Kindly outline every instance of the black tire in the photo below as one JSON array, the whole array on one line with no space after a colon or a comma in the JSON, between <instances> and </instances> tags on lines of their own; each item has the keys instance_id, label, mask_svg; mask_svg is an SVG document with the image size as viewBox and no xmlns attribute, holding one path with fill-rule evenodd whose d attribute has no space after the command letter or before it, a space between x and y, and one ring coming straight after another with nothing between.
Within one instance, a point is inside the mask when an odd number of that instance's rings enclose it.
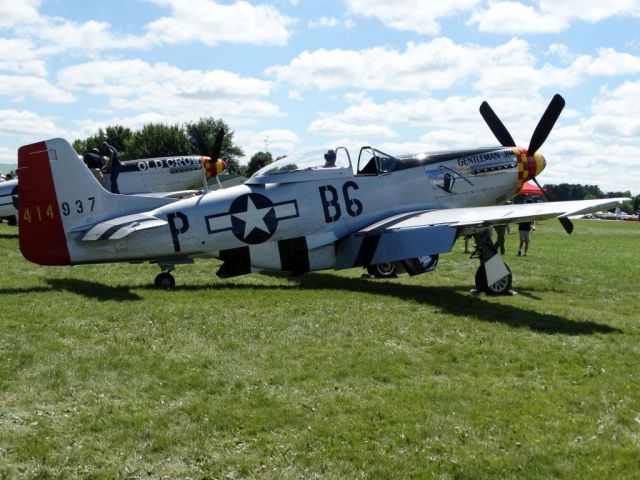
<instances>
[{"instance_id":1,"label":"black tire","mask_svg":"<svg viewBox=\"0 0 640 480\"><path fill-rule=\"evenodd\" d=\"M477 291L484 292L489 295L501 295L506 294L510 291L512 284L512 274L510 268L505 264L509 274L505 277L492 285L488 285L485 270L485 265L481 264L479 268L477 269L475 277L475 284Z\"/></svg>"},{"instance_id":2,"label":"black tire","mask_svg":"<svg viewBox=\"0 0 640 480\"><path fill-rule=\"evenodd\" d=\"M175 278L168 272L162 272L156 276L154 283L155 287L159 289L171 289L175 287Z\"/></svg>"},{"instance_id":3,"label":"black tire","mask_svg":"<svg viewBox=\"0 0 640 480\"><path fill-rule=\"evenodd\" d=\"M394 262L387 262L383 263L367 266L368 273L376 278L398 278L398 272Z\"/></svg>"}]
</instances>

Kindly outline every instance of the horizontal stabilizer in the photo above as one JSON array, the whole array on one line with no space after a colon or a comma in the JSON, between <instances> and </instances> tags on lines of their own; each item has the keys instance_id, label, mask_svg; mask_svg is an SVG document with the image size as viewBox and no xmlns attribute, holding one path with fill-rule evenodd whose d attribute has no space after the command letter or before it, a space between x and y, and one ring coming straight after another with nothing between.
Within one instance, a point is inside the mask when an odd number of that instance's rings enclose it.
<instances>
[{"instance_id":1,"label":"horizontal stabilizer","mask_svg":"<svg viewBox=\"0 0 640 480\"><path fill-rule=\"evenodd\" d=\"M167 222L147 214L139 213L116 218L101 222L91 227L83 236L82 241L117 240L121 239L137 231L159 227L167 225Z\"/></svg>"}]
</instances>

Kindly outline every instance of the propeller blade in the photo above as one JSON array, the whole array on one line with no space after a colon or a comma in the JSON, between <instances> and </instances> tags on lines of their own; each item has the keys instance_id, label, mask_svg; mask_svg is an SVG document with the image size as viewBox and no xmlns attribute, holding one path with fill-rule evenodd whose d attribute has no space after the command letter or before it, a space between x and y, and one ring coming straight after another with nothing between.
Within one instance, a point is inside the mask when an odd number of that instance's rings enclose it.
<instances>
[{"instance_id":1,"label":"propeller blade","mask_svg":"<svg viewBox=\"0 0 640 480\"><path fill-rule=\"evenodd\" d=\"M540 148L547 138L563 109L565 105L565 100L557 93L552 99L536 127L532 136L528 149L528 154L533 155Z\"/></svg>"},{"instance_id":2,"label":"propeller blade","mask_svg":"<svg viewBox=\"0 0 640 480\"><path fill-rule=\"evenodd\" d=\"M225 134L224 129L220 129L217 133L213 147L210 156L213 162L219 159Z\"/></svg>"},{"instance_id":3,"label":"propeller blade","mask_svg":"<svg viewBox=\"0 0 640 480\"><path fill-rule=\"evenodd\" d=\"M205 142L197 128L193 128L191 133L196 142L196 146L199 154L203 156L207 156L208 154Z\"/></svg>"},{"instance_id":4,"label":"propeller blade","mask_svg":"<svg viewBox=\"0 0 640 480\"><path fill-rule=\"evenodd\" d=\"M487 102L483 101L480 107L480 113L487 124L501 145L507 147L513 147L516 145L512 137L504 125Z\"/></svg>"},{"instance_id":5,"label":"propeller blade","mask_svg":"<svg viewBox=\"0 0 640 480\"><path fill-rule=\"evenodd\" d=\"M565 231L569 234L573 233L574 226L570 219L566 217L558 218ZM544 190L535 177L533 177L532 180L538 187L542 192L545 199L548 202L552 201L548 193Z\"/></svg>"}]
</instances>

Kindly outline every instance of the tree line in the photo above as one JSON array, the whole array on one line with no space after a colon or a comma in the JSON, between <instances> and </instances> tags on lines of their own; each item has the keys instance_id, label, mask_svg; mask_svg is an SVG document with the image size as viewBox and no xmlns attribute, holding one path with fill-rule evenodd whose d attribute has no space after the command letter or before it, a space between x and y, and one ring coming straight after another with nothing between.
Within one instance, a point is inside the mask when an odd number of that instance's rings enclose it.
<instances>
[{"instance_id":1,"label":"tree line","mask_svg":"<svg viewBox=\"0 0 640 480\"><path fill-rule=\"evenodd\" d=\"M596 185L587 185L562 183L560 184L545 184L543 187L553 201L561 201L580 200L605 198L628 197L632 198L632 203L623 205L620 209L626 213L632 214L640 210L640 195L633 196L629 190L624 191L604 192Z\"/></svg>"},{"instance_id":2,"label":"tree line","mask_svg":"<svg viewBox=\"0 0 640 480\"><path fill-rule=\"evenodd\" d=\"M93 148L99 148L103 142L109 143L119 151L122 160L199 154L208 155L214 143L216 134L220 129L224 130L225 134L220 157L227 162L229 173L249 177L258 170L274 161L270 152L258 152L252 156L247 165L240 165L238 158L244 156L244 150L233 142L234 133L223 119L215 119L210 117L201 119L196 122L189 122L182 125L168 125L160 123L150 123L135 131L120 125L109 126L99 129L97 133L85 139L78 139L73 142L74 149L81 154ZM196 139L198 135L203 139L207 152L198 152L198 143Z\"/></svg>"},{"instance_id":3,"label":"tree line","mask_svg":"<svg viewBox=\"0 0 640 480\"><path fill-rule=\"evenodd\" d=\"M96 134L84 139L78 139L73 142L74 149L81 154L93 148L99 148L103 142L109 143L119 151L122 160L187 155L207 155L213 146L216 134L220 129L224 130L225 134L220 156L227 164L231 174L243 174L243 169L237 158L244 156L244 151L232 141L234 133L230 128L227 123L220 119L208 118L202 118L196 122L191 122L180 125L168 125L160 123L150 123L135 131L120 125L108 126L104 129L100 128ZM202 153L198 149L197 134L202 139L207 151Z\"/></svg>"}]
</instances>

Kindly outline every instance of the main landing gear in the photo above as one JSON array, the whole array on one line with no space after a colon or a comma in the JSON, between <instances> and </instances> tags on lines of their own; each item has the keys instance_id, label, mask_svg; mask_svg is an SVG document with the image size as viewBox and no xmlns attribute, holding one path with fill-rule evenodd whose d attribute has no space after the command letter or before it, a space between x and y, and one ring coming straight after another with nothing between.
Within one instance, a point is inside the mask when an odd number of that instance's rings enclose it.
<instances>
[{"instance_id":1,"label":"main landing gear","mask_svg":"<svg viewBox=\"0 0 640 480\"><path fill-rule=\"evenodd\" d=\"M155 287L159 289L170 289L174 287L176 283L174 278L169 271L164 271L156 276L154 283Z\"/></svg>"},{"instance_id":2,"label":"main landing gear","mask_svg":"<svg viewBox=\"0 0 640 480\"><path fill-rule=\"evenodd\" d=\"M386 262L372 265L366 267L369 274L374 276L376 278L397 278L399 273L394 262Z\"/></svg>"},{"instance_id":3,"label":"main landing gear","mask_svg":"<svg viewBox=\"0 0 640 480\"><path fill-rule=\"evenodd\" d=\"M492 241L488 230L484 230L476 235L475 233L476 247L472 258L480 258L480 265L475 274L475 285L478 292L483 292L489 295L502 295L510 293L513 278L511 271L501 258L498 253Z\"/></svg>"}]
</instances>

